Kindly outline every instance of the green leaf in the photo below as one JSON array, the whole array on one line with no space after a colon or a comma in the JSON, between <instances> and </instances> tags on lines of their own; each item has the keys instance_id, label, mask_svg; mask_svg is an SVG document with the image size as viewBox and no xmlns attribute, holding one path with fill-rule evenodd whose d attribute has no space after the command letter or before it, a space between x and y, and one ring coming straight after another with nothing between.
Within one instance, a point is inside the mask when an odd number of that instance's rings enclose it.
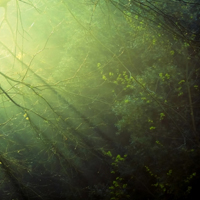
<instances>
[{"instance_id":1,"label":"green leaf","mask_svg":"<svg viewBox=\"0 0 200 200\"><path fill-rule=\"evenodd\" d=\"M108 155L110 157L112 157L112 153L109 151L105 154Z\"/></svg>"},{"instance_id":2,"label":"green leaf","mask_svg":"<svg viewBox=\"0 0 200 200\"><path fill-rule=\"evenodd\" d=\"M148 119L149 124L150 123L153 123L153 120Z\"/></svg>"},{"instance_id":3,"label":"green leaf","mask_svg":"<svg viewBox=\"0 0 200 200\"><path fill-rule=\"evenodd\" d=\"M115 187L119 187L119 185L117 181L113 181L113 184Z\"/></svg>"},{"instance_id":4,"label":"green leaf","mask_svg":"<svg viewBox=\"0 0 200 200\"><path fill-rule=\"evenodd\" d=\"M102 79L107 80L106 76L104 75L103 74Z\"/></svg>"},{"instance_id":5,"label":"green leaf","mask_svg":"<svg viewBox=\"0 0 200 200\"><path fill-rule=\"evenodd\" d=\"M164 120L162 119L166 116L165 115L164 113L160 113L160 120Z\"/></svg>"},{"instance_id":6,"label":"green leaf","mask_svg":"<svg viewBox=\"0 0 200 200\"><path fill-rule=\"evenodd\" d=\"M196 176L196 172L191 175Z\"/></svg>"},{"instance_id":7,"label":"green leaf","mask_svg":"<svg viewBox=\"0 0 200 200\"><path fill-rule=\"evenodd\" d=\"M168 170L170 171L167 173L168 176L172 174L172 170Z\"/></svg>"},{"instance_id":8,"label":"green leaf","mask_svg":"<svg viewBox=\"0 0 200 200\"><path fill-rule=\"evenodd\" d=\"M164 81L163 73L159 73L159 77Z\"/></svg>"},{"instance_id":9,"label":"green leaf","mask_svg":"<svg viewBox=\"0 0 200 200\"><path fill-rule=\"evenodd\" d=\"M171 76L167 73L166 72L165 76L168 80L170 77Z\"/></svg>"},{"instance_id":10,"label":"green leaf","mask_svg":"<svg viewBox=\"0 0 200 200\"><path fill-rule=\"evenodd\" d=\"M98 69L101 65L101 63L97 63L97 64Z\"/></svg>"},{"instance_id":11,"label":"green leaf","mask_svg":"<svg viewBox=\"0 0 200 200\"><path fill-rule=\"evenodd\" d=\"M181 80L181 82L180 80L178 84L184 83L185 81L186 80Z\"/></svg>"},{"instance_id":12,"label":"green leaf","mask_svg":"<svg viewBox=\"0 0 200 200\"><path fill-rule=\"evenodd\" d=\"M123 184L123 188L126 188L127 186L127 184Z\"/></svg>"},{"instance_id":13,"label":"green leaf","mask_svg":"<svg viewBox=\"0 0 200 200\"><path fill-rule=\"evenodd\" d=\"M182 92L181 92L177 95L180 96L184 93Z\"/></svg>"},{"instance_id":14,"label":"green leaf","mask_svg":"<svg viewBox=\"0 0 200 200\"><path fill-rule=\"evenodd\" d=\"M157 127L152 126L151 125L150 130L153 130Z\"/></svg>"},{"instance_id":15,"label":"green leaf","mask_svg":"<svg viewBox=\"0 0 200 200\"><path fill-rule=\"evenodd\" d=\"M128 103L130 101L127 99L123 102Z\"/></svg>"}]
</instances>

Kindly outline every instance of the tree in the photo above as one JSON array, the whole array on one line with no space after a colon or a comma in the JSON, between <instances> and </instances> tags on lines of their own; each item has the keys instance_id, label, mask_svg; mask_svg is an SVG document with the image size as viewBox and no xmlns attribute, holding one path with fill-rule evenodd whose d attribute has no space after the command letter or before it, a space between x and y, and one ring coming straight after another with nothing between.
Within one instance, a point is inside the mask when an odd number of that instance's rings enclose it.
<instances>
[{"instance_id":1,"label":"tree","mask_svg":"<svg viewBox=\"0 0 200 200\"><path fill-rule=\"evenodd\" d=\"M128 198L145 199L164 199L166 194L171 198L189 198L194 192L195 181L199 180L198 164L199 146L199 110L199 100L198 63L199 57L198 38L198 28L194 30L188 25L198 20L198 2L186 3L182 1L177 13L173 8L178 2L126 1L49 1L41 0L25 3L18 1L10 1L7 5L7 13L2 18L0 28L0 45L1 59L0 78L1 82L0 89L0 133L1 199L8 199L81 199L124 199ZM191 19L187 22L188 15Z\"/></svg>"},{"instance_id":2,"label":"tree","mask_svg":"<svg viewBox=\"0 0 200 200\"><path fill-rule=\"evenodd\" d=\"M131 193L133 197L145 199L149 196L153 198L163 199L168 198L175 199L180 199L187 198L191 191L193 186L193 179L199 179L196 175L200 164L192 161L197 159L199 152L199 127L197 126L199 117L199 111L194 108L199 108L198 87L199 82L196 78L199 72L197 61L199 58L199 53L195 54L191 53L189 49L194 48L197 53L199 48L194 47L192 42L188 43L191 38L179 37L177 32L172 25L173 30L169 36L164 36L163 29L157 28L153 30L151 26L147 28L142 16L140 17L125 10L125 17L130 24L131 29L129 38L133 37L133 41L130 52L123 60L128 60L128 55L137 55L137 60L129 67L127 71L116 73L115 79L109 78L109 74L105 75L108 80L118 85L123 91L119 95L114 91L117 98L113 110L120 119L116 124L118 131L121 136L128 135L130 143L127 143L127 153L131 161L122 165L120 173L122 178L125 177L130 184L129 188L136 188ZM141 70L139 72L135 69L138 63ZM136 54L140 43L139 56ZM149 20L152 19L151 15L147 15ZM143 196L139 197L142 189ZM184 35L182 29L180 34Z\"/></svg>"}]
</instances>

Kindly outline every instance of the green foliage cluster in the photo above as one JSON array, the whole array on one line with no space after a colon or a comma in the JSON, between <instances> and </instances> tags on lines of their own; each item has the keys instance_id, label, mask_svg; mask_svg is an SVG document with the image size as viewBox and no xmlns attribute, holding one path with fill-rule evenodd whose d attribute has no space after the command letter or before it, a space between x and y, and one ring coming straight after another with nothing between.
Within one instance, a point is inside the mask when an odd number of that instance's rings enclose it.
<instances>
[{"instance_id":1,"label":"green foliage cluster","mask_svg":"<svg viewBox=\"0 0 200 200\"><path fill-rule=\"evenodd\" d=\"M129 34L127 38L130 42L126 47L126 53L120 57L120 61L123 61L123 65L113 70L101 69L102 79L105 81L113 84L113 88L112 92L114 99L112 110L116 115L118 120L115 124L118 130L117 133L121 138L128 136L129 140L126 145L126 153L130 159L128 166L124 164L122 168L118 168L119 173L124 175L120 179L125 184L134 188L131 192L136 198L140 199L150 196L154 199L188 199L193 190L193 185L199 178L199 171L200 163L197 162L199 153L199 125L200 114L198 110L199 106L199 80L198 82L199 72L198 60L200 55L198 49L184 37L180 39L175 33L167 36L161 25L155 29L151 29L142 17L129 11L124 11L125 18L130 27ZM120 185L118 180L114 179L112 189L114 189L116 184ZM137 192L142 190L145 194L141 197ZM126 177L135 177L133 181ZM191 50L196 52L195 55L191 54ZM187 8L183 6L183 10Z\"/></svg>"},{"instance_id":2,"label":"green foliage cluster","mask_svg":"<svg viewBox=\"0 0 200 200\"><path fill-rule=\"evenodd\" d=\"M110 200L116 200L125 199L129 199L130 197L127 190L127 183L123 180L125 179L121 177L119 169L119 165L122 165L124 163L127 156L128 155L125 155L122 157L118 154L115 158L109 150L108 152L104 152L105 156L106 155L113 159L112 160L111 166L112 166L111 174L113 174L115 175L111 185L108 189L109 189L109 196Z\"/></svg>"}]
</instances>

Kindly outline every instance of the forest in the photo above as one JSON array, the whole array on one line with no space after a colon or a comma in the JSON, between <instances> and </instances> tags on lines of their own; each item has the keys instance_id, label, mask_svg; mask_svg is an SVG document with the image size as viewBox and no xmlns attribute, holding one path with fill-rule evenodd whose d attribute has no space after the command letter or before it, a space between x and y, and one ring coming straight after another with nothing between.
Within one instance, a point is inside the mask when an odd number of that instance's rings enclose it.
<instances>
[{"instance_id":1,"label":"forest","mask_svg":"<svg viewBox=\"0 0 200 200\"><path fill-rule=\"evenodd\" d=\"M82 199L93 200L181 200L198 199L199 194L200 170L200 38L200 0L0 0L0 200L78 200Z\"/></svg>"}]
</instances>

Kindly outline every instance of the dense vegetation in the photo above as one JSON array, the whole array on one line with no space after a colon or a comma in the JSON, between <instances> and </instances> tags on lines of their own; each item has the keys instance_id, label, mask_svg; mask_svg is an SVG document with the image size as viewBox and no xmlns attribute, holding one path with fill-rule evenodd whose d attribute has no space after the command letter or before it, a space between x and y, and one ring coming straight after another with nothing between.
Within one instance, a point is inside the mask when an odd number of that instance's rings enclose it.
<instances>
[{"instance_id":1,"label":"dense vegetation","mask_svg":"<svg viewBox=\"0 0 200 200\"><path fill-rule=\"evenodd\" d=\"M198 193L198 183L200 179L200 163L199 159L200 151L200 99L199 95L200 79L199 59L200 55L200 5L198 0L187 1L179 0L144 1L140 0L76 0L48 1L44 0L26 1L11 0L0 3L0 9L4 10L1 15L0 30L0 49L1 55L0 82L0 199L110 199L114 200L129 199L164 199L194 199Z\"/></svg>"}]
</instances>

